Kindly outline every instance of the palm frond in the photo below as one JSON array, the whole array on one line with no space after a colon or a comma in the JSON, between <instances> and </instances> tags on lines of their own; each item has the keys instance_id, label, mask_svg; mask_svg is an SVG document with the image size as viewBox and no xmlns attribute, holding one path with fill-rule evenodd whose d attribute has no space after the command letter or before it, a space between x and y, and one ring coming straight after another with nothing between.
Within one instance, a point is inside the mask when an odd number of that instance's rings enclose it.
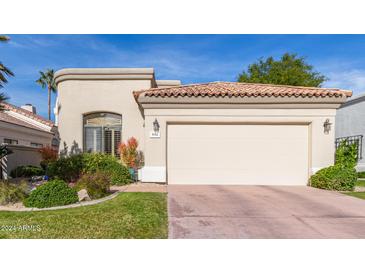
<instances>
[{"instance_id":1,"label":"palm frond","mask_svg":"<svg viewBox=\"0 0 365 274\"><path fill-rule=\"evenodd\" d=\"M14 76L14 74L10 69L5 66L0 62L0 88L2 88L4 84L8 82L8 80L7 80L6 76Z\"/></svg>"},{"instance_id":2,"label":"palm frond","mask_svg":"<svg viewBox=\"0 0 365 274\"><path fill-rule=\"evenodd\" d=\"M4 102L9 99L4 93L0 93L0 111L4 110L4 108L2 104Z\"/></svg>"},{"instance_id":3,"label":"palm frond","mask_svg":"<svg viewBox=\"0 0 365 274\"><path fill-rule=\"evenodd\" d=\"M54 79L54 70L52 69L48 69L45 71L40 71L40 78L35 82L42 86L42 88L47 88L51 90L52 92L56 92L57 90L57 88Z\"/></svg>"},{"instance_id":4,"label":"palm frond","mask_svg":"<svg viewBox=\"0 0 365 274\"><path fill-rule=\"evenodd\" d=\"M0 62L0 73L4 73L9 76L14 76L14 73L8 68Z\"/></svg>"},{"instance_id":5,"label":"palm frond","mask_svg":"<svg viewBox=\"0 0 365 274\"><path fill-rule=\"evenodd\" d=\"M10 40L10 38L8 36L4 35L0 35L0 42L6 42Z\"/></svg>"}]
</instances>

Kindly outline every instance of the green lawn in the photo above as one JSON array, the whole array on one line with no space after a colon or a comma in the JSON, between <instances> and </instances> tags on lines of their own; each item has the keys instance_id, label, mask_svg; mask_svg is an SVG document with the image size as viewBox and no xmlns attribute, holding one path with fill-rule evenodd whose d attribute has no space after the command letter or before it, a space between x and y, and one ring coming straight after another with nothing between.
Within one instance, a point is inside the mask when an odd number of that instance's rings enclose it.
<instances>
[{"instance_id":1,"label":"green lawn","mask_svg":"<svg viewBox=\"0 0 365 274\"><path fill-rule=\"evenodd\" d=\"M355 184L355 186L364 187L365 187L365 180L358 180Z\"/></svg>"},{"instance_id":2,"label":"green lawn","mask_svg":"<svg viewBox=\"0 0 365 274\"><path fill-rule=\"evenodd\" d=\"M344 192L344 194L355 197L362 199L365 199L365 192Z\"/></svg>"},{"instance_id":3,"label":"green lawn","mask_svg":"<svg viewBox=\"0 0 365 274\"><path fill-rule=\"evenodd\" d=\"M343 192L344 194L355 197L362 199L365 199L365 192ZM355 184L355 186L361 187L365 187L365 181L363 180L358 180Z\"/></svg>"},{"instance_id":4,"label":"green lawn","mask_svg":"<svg viewBox=\"0 0 365 274\"><path fill-rule=\"evenodd\" d=\"M97 205L51 211L29 212L0 212L0 238L48 238L52 239L63 238L69 239L70 238L101 238L105 239L126 238L167 238L167 210L166 193L121 193L115 198Z\"/></svg>"}]
</instances>

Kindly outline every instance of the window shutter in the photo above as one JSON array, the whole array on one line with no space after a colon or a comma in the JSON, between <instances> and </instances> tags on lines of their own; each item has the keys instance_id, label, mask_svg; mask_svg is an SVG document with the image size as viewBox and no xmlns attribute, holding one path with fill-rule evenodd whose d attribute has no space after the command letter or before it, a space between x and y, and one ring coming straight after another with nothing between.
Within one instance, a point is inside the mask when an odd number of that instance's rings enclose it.
<instances>
[{"instance_id":1,"label":"window shutter","mask_svg":"<svg viewBox=\"0 0 365 274\"><path fill-rule=\"evenodd\" d=\"M103 152L101 151L102 145L102 128L100 127L85 127L85 148L87 152Z\"/></svg>"},{"instance_id":2,"label":"window shutter","mask_svg":"<svg viewBox=\"0 0 365 274\"><path fill-rule=\"evenodd\" d=\"M114 152L117 157L120 157L120 154L118 149L119 145L121 142L121 131L119 130L115 130L114 133L114 141L115 143Z\"/></svg>"}]
</instances>

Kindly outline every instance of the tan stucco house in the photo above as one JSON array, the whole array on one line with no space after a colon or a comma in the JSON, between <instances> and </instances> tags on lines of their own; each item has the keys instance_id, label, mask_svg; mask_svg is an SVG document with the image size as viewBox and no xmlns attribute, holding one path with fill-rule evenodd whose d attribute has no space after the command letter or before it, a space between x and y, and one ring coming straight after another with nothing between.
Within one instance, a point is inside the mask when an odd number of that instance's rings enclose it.
<instances>
[{"instance_id":1,"label":"tan stucco house","mask_svg":"<svg viewBox=\"0 0 365 274\"><path fill-rule=\"evenodd\" d=\"M55 78L58 88L58 96L55 112L61 142L60 150L68 153L75 151L103 152L118 155L117 147L118 143L133 136L140 142L140 149L144 152L145 164L139 173L142 182L158 182L172 184L210 184L307 185L309 176L321 168L331 165L334 161L335 119L336 111L352 92L337 89L284 86L227 82L216 82L201 84L182 85L176 80L156 80L154 70L150 68L138 68L132 69L120 68L104 69L62 69L56 73Z\"/></svg>"},{"instance_id":2,"label":"tan stucco house","mask_svg":"<svg viewBox=\"0 0 365 274\"><path fill-rule=\"evenodd\" d=\"M43 118L36 113L36 109L32 104L27 104L20 107L4 102L1 104L3 111L0 111L0 144L4 144L11 149L13 153L1 159L0 164L0 178L6 178L14 168L20 165L39 165L41 160L41 156L38 151L41 147L53 147L58 150L58 144L57 129L52 121Z\"/></svg>"}]
</instances>

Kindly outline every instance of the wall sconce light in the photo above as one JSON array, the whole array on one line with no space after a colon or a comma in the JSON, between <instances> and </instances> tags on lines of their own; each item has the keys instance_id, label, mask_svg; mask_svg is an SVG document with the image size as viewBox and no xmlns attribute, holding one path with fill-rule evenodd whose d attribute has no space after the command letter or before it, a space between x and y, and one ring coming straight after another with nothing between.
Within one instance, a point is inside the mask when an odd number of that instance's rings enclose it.
<instances>
[{"instance_id":1,"label":"wall sconce light","mask_svg":"<svg viewBox=\"0 0 365 274\"><path fill-rule=\"evenodd\" d=\"M160 126L158 121L157 120L156 118L153 123L153 129L156 134L159 132Z\"/></svg>"},{"instance_id":2,"label":"wall sconce light","mask_svg":"<svg viewBox=\"0 0 365 274\"><path fill-rule=\"evenodd\" d=\"M332 123L331 124L329 119L326 119L323 125L324 129L324 133L326 134L330 134L328 133L330 132Z\"/></svg>"}]
</instances>

